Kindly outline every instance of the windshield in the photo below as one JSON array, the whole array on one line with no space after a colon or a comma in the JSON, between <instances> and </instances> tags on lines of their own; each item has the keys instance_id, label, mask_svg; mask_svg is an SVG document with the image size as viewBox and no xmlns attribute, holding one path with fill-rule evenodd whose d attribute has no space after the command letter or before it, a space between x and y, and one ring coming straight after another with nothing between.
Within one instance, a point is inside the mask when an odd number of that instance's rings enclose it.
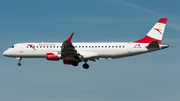
<instances>
[{"instance_id":1,"label":"windshield","mask_svg":"<svg viewBox=\"0 0 180 101\"><path fill-rule=\"evenodd\" d=\"M10 47L13 48L14 48L14 46Z\"/></svg>"}]
</instances>

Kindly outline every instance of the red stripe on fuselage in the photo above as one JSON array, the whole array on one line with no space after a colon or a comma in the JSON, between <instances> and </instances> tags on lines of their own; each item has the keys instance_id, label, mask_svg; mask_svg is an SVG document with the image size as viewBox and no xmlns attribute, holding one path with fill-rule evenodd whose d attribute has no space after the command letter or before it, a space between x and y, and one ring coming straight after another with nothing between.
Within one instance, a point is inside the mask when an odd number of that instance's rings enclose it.
<instances>
[{"instance_id":1,"label":"red stripe on fuselage","mask_svg":"<svg viewBox=\"0 0 180 101\"><path fill-rule=\"evenodd\" d=\"M161 45L161 40L158 40L153 38L146 35L145 37L139 40L134 42L135 43L150 43L154 40L157 40L159 45L160 43Z\"/></svg>"}]
</instances>

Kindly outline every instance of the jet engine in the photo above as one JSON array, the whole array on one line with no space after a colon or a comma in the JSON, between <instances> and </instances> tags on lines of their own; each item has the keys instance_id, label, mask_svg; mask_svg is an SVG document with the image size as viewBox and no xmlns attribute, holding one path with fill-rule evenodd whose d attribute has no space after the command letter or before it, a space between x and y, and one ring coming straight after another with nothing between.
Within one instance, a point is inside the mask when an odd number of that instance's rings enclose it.
<instances>
[{"instance_id":1,"label":"jet engine","mask_svg":"<svg viewBox=\"0 0 180 101\"><path fill-rule=\"evenodd\" d=\"M53 53L47 53L46 56L47 61L48 60L52 60L57 61L61 58L61 55L60 55L56 53L57 54Z\"/></svg>"}]
</instances>

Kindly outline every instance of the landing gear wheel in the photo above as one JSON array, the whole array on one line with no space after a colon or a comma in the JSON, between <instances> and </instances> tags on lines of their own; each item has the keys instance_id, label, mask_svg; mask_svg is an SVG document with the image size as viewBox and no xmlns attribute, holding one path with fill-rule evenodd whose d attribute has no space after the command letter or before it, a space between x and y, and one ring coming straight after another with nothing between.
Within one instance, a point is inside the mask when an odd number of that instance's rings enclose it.
<instances>
[{"instance_id":1,"label":"landing gear wheel","mask_svg":"<svg viewBox=\"0 0 180 101\"><path fill-rule=\"evenodd\" d=\"M21 66L21 63L17 63L18 66Z\"/></svg>"},{"instance_id":2,"label":"landing gear wheel","mask_svg":"<svg viewBox=\"0 0 180 101\"><path fill-rule=\"evenodd\" d=\"M89 66L86 62L84 65L83 63L83 68L86 69L90 68L89 67Z\"/></svg>"},{"instance_id":3,"label":"landing gear wheel","mask_svg":"<svg viewBox=\"0 0 180 101\"><path fill-rule=\"evenodd\" d=\"M21 62L22 58L18 57L19 58L15 58L19 60L20 61L16 64L19 66L21 66Z\"/></svg>"},{"instance_id":4,"label":"landing gear wheel","mask_svg":"<svg viewBox=\"0 0 180 101\"><path fill-rule=\"evenodd\" d=\"M74 66L78 66L78 62L77 61L73 61L72 64Z\"/></svg>"}]
</instances>

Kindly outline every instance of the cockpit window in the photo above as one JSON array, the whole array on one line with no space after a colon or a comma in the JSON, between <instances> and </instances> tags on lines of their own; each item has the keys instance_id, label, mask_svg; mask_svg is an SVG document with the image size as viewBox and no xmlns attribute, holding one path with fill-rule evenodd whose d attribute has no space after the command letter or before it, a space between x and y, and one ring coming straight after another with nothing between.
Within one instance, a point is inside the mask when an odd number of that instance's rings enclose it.
<instances>
[{"instance_id":1,"label":"cockpit window","mask_svg":"<svg viewBox=\"0 0 180 101\"><path fill-rule=\"evenodd\" d=\"M14 48L14 46L10 47L13 48Z\"/></svg>"}]
</instances>

